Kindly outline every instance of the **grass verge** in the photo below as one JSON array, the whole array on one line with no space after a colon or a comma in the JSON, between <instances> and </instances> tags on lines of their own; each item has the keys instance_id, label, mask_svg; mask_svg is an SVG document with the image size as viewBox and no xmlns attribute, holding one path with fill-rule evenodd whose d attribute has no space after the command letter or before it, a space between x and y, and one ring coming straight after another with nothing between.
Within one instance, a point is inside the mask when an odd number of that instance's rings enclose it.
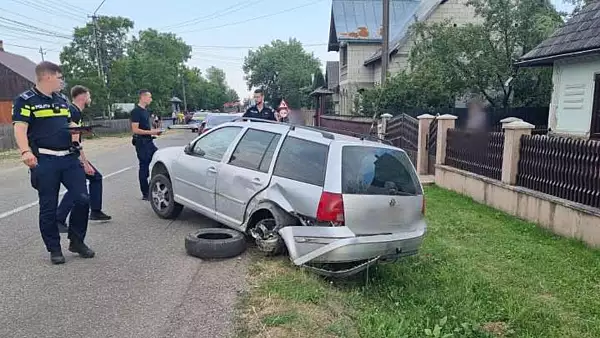
<instances>
[{"instance_id":1,"label":"grass verge","mask_svg":"<svg viewBox=\"0 0 600 338\"><path fill-rule=\"evenodd\" d=\"M600 252L586 247L581 243L556 236L528 222L523 221L449 191L432 186L426 188L428 231L420 255L391 264L382 265L370 270L368 278L364 275L348 281L327 280L292 266L287 258L266 259L258 258L253 262L248 277L250 288L241 305L238 318L238 337L518 337L536 338L600 337Z\"/></svg>"}]
</instances>

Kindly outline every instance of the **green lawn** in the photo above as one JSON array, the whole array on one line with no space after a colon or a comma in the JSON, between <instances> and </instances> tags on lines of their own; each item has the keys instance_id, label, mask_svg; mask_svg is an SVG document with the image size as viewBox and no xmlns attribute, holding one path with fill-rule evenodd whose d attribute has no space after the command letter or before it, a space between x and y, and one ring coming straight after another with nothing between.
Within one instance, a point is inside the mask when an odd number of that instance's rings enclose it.
<instances>
[{"instance_id":1,"label":"green lawn","mask_svg":"<svg viewBox=\"0 0 600 338\"><path fill-rule=\"evenodd\" d=\"M327 280L293 267L287 258L268 259L257 257L249 272L250 289L240 307L238 337L528 337L535 338L600 337L600 251L588 249L581 243L557 237L531 223L525 222L451 192L435 187L426 187L428 233L421 252L418 256L370 269L368 281L365 275L344 282Z\"/></svg>"}]
</instances>

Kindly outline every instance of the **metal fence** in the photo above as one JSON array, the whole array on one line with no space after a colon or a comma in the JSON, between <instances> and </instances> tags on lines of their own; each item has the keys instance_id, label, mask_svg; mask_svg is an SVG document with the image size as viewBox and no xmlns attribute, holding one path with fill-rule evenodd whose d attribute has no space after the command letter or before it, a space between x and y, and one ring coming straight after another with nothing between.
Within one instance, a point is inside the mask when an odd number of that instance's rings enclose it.
<instances>
[{"instance_id":1,"label":"metal fence","mask_svg":"<svg viewBox=\"0 0 600 338\"><path fill-rule=\"evenodd\" d=\"M596 141L536 135L524 135L521 139L520 158L518 166L517 185L565 199L595 207L600 209L600 142Z\"/></svg>"},{"instance_id":2,"label":"metal fence","mask_svg":"<svg viewBox=\"0 0 600 338\"><path fill-rule=\"evenodd\" d=\"M130 132L131 128L131 123L129 119L121 119L117 120L112 120L94 121L89 123L94 124L100 124L104 126L104 128L100 128L94 129L94 133L100 136L107 135L125 133ZM14 133L12 124L8 124L6 125L0 125L0 151L3 150L13 149L17 147L14 136Z\"/></svg>"},{"instance_id":3,"label":"metal fence","mask_svg":"<svg viewBox=\"0 0 600 338\"><path fill-rule=\"evenodd\" d=\"M489 132L468 131L453 129L447 130L447 143L445 164L456 168L499 180L501 179L504 141L504 134L500 132Z\"/></svg>"},{"instance_id":4,"label":"metal fence","mask_svg":"<svg viewBox=\"0 0 600 338\"><path fill-rule=\"evenodd\" d=\"M406 114L402 114L393 118L387 122L386 135L386 140L392 142L394 146L401 148L407 152L413 164L416 164L417 159L418 139L418 133L419 125L418 120Z\"/></svg>"}]
</instances>

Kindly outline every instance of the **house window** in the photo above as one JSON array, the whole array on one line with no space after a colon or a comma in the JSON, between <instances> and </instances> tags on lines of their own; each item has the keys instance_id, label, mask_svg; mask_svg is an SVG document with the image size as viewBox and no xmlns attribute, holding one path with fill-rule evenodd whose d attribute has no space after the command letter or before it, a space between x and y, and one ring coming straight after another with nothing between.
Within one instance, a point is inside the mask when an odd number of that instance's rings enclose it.
<instances>
[{"instance_id":1,"label":"house window","mask_svg":"<svg viewBox=\"0 0 600 338\"><path fill-rule=\"evenodd\" d=\"M346 66L347 64L347 47L343 47L340 49L341 55L341 64L342 66Z\"/></svg>"},{"instance_id":2,"label":"house window","mask_svg":"<svg viewBox=\"0 0 600 338\"><path fill-rule=\"evenodd\" d=\"M590 129L590 138L595 139L600 139L600 74L595 74L594 83L594 87L593 105L591 122Z\"/></svg>"}]
</instances>

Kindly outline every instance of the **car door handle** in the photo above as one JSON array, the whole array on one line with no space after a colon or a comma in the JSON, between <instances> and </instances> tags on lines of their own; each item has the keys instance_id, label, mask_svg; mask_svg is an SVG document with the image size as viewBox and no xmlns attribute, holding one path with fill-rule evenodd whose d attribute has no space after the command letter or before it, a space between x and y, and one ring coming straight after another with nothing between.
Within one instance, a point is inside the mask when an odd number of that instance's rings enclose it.
<instances>
[{"instance_id":1,"label":"car door handle","mask_svg":"<svg viewBox=\"0 0 600 338\"><path fill-rule=\"evenodd\" d=\"M262 183L260 179L258 178L254 178L253 180L252 178L252 183L255 184L260 185Z\"/></svg>"},{"instance_id":2,"label":"car door handle","mask_svg":"<svg viewBox=\"0 0 600 338\"><path fill-rule=\"evenodd\" d=\"M217 173L217 169L214 167L209 167L208 170L208 172L215 173Z\"/></svg>"}]
</instances>

